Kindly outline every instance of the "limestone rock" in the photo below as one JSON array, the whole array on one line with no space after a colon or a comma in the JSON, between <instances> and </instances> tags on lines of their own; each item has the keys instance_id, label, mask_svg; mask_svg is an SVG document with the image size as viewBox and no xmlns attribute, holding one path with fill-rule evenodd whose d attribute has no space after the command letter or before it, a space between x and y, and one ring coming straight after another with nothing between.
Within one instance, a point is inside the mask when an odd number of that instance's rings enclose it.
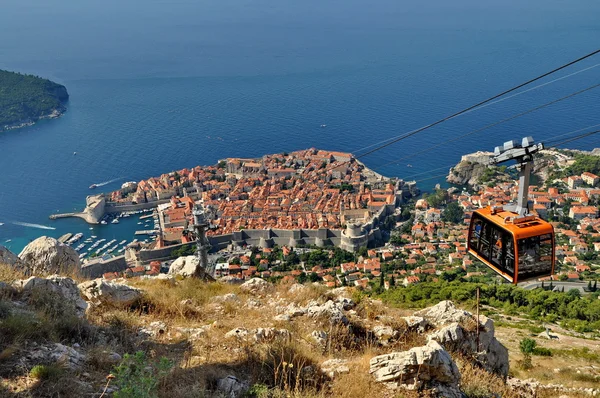
<instances>
[{"instance_id":1,"label":"limestone rock","mask_svg":"<svg viewBox=\"0 0 600 398\"><path fill-rule=\"evenodd\" d=\"M142 336L147 336L158 337L165 334L167 330L167 326L164 322L160 321L155 321L142 328L140 328L139 333Z\"/></svg>"},{"instance_id":2,"label":"limestone rock","mask_svg":"<svg viewBox=\"0 0 600 398\"><path fill-rule=\"evenodd\" d=\"M237 328L233 329L225 334L225 338L234 338L245 339L248 335L249 333L247 329L243 328L239 327L241 328Z\"/></svg>"},{"instance_id":3,"label":"limestone rock","mask_svg":"<svg viewBox=\"0 0 600 398\"><path fill-rule=\"evenodd\" d=\"M176 259L171 265L169 269L168 274L173 275L179 275L185 277L189 277L194 275L198 267L200 267L199 259L195 256L183 256Z\"/></svg>"},{"instance_id":4,"label":"limestone rock","mask_svg":"<svg viewBox=\"0 0 600 398\"><path fill-rule=\"evenodd\" d=\"M459 398L461 395L458 385L461 375L456 365L448 352L444 350L440 344L432 340L426 346L412 348L408 351L391 353L374 357L370 362L370 371L378 382L394 382L401 386L411 389L418 389L422 387L435 388L439 387L444 391L445 397L454 398Z\"/></svg>"},{"instance_id":5,"label":"limestone rock","mask_svg":"<svg viewBox=\"0 0 600 398\"><path fill-rule=\"evenodd\" d=\"M260 343L273 341L277 339L287 340L291 338L290 332L286 329L264 328L258 328L254 333L253 337L256 342Z\"/></svg>"},{"instance_id":6,"label":"limestone rock","mask_svg":"<svg viewBox=\"0 0 600 398\"><path fill-rule=\"evenodd\" d=\"M428 336L429 341L434 340L440 343L447 349L460 351L474 358L489 371L505 376L507 375L509 370L508 351L495 337L494 325L492 320L484 316L480 316L479 341L479 348L477 345L476 331L467 331L458 323L453 323L444 327Z\"/></svg>"},{"instance_id":7,"label":"limestone rock","mask_svg":"<svg viewBox=\"0 0 600 398\"><path fill-rule=\"evenodd\" d=\"M17 290L23 292L26 296L36 289L43 289L48 290L62 296L65 300L73 305L76 313L79 317L83 317L88 306L88 304L81 298L79 288L71 278L53 275L47 278L44 278L33 276L27 279L14 281L13 285Z\"/></svg>"},{"instance_id":8,"label":"limestone rock","mask_svg":"<svg viewBox=\"0 0 600 398\"><path fill-rule=\"evenodd\" d=\"M122 284L106 281L102 279L95 279L95 280L84 282L78 285L84 298L88 301L96 305L121 306L128 306L133 304L142 297L142 291L138 289Z\"/></svg>"},{"instance_id":9,"label":"limestone rock","mask_svg":"<svg viewBox=\"0 0 600 398\"><path fill-rule=\"evenodd\" d=\"M228 302L235 303L239 303L240 301L239 297L234 293L228 293L228 294L217 296L212 297L211 300L212 302L223 303Z\"/></svg>"},{"instance_id":10,"label":"limestone rock","mask_svg":"<svg viewBox=\"0 0 600 398\"><path fill-rule=\"evenodd\" d=\"M318 344L323 346L327 343L328 335L325 331L319 330L314 330L311 334L311 336Z\"/></svg>"},{"instance_id":11,"label":"limestone rock","mask_svg":"<svg viewBox=\"0 0 600 398\"><path fill-rule=\"evenodd\" d=\"M333 324L341 323L346 324L348 323L348 319L343 312L343 306L332 301L328 300L325 304L320 305L316 303L312 302L308 304L307 310L307 314L311 317L326 317Z\"/></svg>"},{"instance_id":12,"label":"limestone rock","mask_svg":"<svg viewBox=\"0 0 600 398\"><path fill-rule=\"evenodd\" d=\"M263 293L271 287L270 283L260 278L253 278L241 284L240 288L245 291L252 293Z\"/></svg>"},{"instance_id":13,"label":"limestone rock","mask_svg":"<svg viewBox=\"0 0 600 398\"><path fill-rule=\"evenodd\" d=\"M23 266L22 268L27 275L69 274L78 273L81 269L81 264L78 253L74 249L67 245L60 243L56 239L49 237L43 236L28 244L21 252L19 256Z\"/></svg>"},{"instance_id":14,"label":"limestone rock","mask_svg":"<svg viewBox=\"0 0 600 398\"><path fill-rule=\"evenodd\" d=\"M235 276L231 275L227 275L227 276L222 277L218 280L224 283L233 284L239 284L243 283L243 280Z\"/></svg>"},{"instance_id":15,"label":"limestone rock","mask_svg":"<svg viewBox=\"0 0 600 398\"><path fill-rule=\"evenodd\" d=\"M281 315L276 315L273 319L274 321L283 322L288 322L292 319L290 315L286 314L279 314Z\"/></svg>"},{"instance_id":16,"label":"limestone rock","mask_svg":"<svg viewBox=\"0 0 600 398\"><path fill-rule=\"evenodd\" d=\"M347 366L348 361L344 359L331 359L326 361L321 364L321 370L330 377L333 378L338 374L349 373L350 370L348 364Z\"/></svg>"},{"instance_id":17,"label":"limestone rock","mask_svg":"<svg viewBox=\"0 0 600 398\"><path fill-rule=\"evenodd\" d=\"M6 264L13 267L17 267L21 268L22 264L21 260L19 258L16 254L13 253L5 247L1 245L0 246L0 264Z\"/></svg>"},{"instance_id":18,"label":"limestone rock","mask_svg":"<svg viewBox=\"0 0 600 398\"><path fill-rule=\"evenodd\" d=\"M422 310L414 313L414 315L426 318L437 325L442 325L456 322L460 322L470 317L471 314L466 311L456 308L453 302L447 300L440 302L434 306Z\"/></svg>"},{"instance_id":19,"label":"limestone rock","mask_svg":"<svg viewBox=\"0 0 600 398\"><path fill-rule=\"evenodd\" d=\"M246 392L249 388L249 384L247 381L243 381L232 375L230 375L224 378L218 379L217 384L217 389L222 393L228 398L236 398L244 396Z\"/></svg>"},{"instance_id":20,"label":"limestone rock","mask_svg":"<svg viewBox=\"0 0 600 398\"><path fill-rule=\"evenodd\" d=\"M19 361L22 366L28 368L40 364L59 364L73 370L80 368L85 363L86 357L72 348L59 343L54 344L44 345L37 346L33 349L22 354Z\"/></svg>"},{"instance_id":21,"label":"limestone rock","mask_svg":"<svg viewBox=\"0 0 600 398\"><path fill-rule=\"evenodd\" d=\"M393 328L389 326L379 325L378 325L373 328L373 332L378 339L382 342L385 343L398 335L398 332L393 329Z\"/></svg>"},{"instance_id":22,"label":"limestone rock","mask_svg":"<svg viewBox=\"0 0 600 398\"><path fill-rule=\"evenodd\" d=\"M415 330L420 333L424 332L428 329L432 327L428 320L422 317L418 316L408 316L401 318L406 322L408 330Z\"/></svg>"},{"instance_id":23,"label":"limestone rock","mask_svg":"<svg viewBox=\"0 0 600 398\"><path fill-rule=\"evenodd\" d=\"M306 309L301 307L296 306L293 302L286 307L285 308L285 314L292 318L304 315L306 314Z\"/></svg>"},{"instance_id":24,"label":"limestone rock","mask_svg":"<svg viewBox=\"0 0 600 398\"><path fill-rule=\"evenodd\" d=\"M206 325L198 328L191 328L179 327L175 329L178 332L187 336L188 338L193 340L198 339L206 334L209 329L210 329L210 325Z\"/></svg>"},{"instance_id":25,"label":"limestone rock","mask_svg":"<svg viewBox=\"0 0 600 398\"><path fill-rule=\"evenodd\" d=\"M308 288L304 285L298 283L294 283L289 289L289 292L293 294L300 294L306 291Z\"/></svg>"}]
</instances>

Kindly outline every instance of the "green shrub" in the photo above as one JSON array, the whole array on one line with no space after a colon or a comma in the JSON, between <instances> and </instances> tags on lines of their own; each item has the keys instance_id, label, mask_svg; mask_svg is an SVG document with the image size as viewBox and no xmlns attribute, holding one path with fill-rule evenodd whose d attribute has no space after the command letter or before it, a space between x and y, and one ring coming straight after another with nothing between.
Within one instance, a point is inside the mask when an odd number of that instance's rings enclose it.
<instances>
[{"instance_id":1,"label":"green shrub","mask_svg":"<svg viewBox=\"0 0 600 398\"><path fill-rule=\"evenodd\" d=\"M156 363L151 363L147 358L145 352L139 351L133 355L125 354L120 364L114 368L115 384L120 390L114 393L114 398L151 398L158 397L157 389L161 380L166 377L173 365L171 361L163 357Z\"/></svg>"},{"instance_id":2,"label":"green shrub","mask_svg":"<svg viewBox=\"0 0 600 398\"><path fill-rule=\"evenodd\" d=\"M61 375L64 369L56 365L36 365L31 369L29 373L30 377L40 380L47 380L54 379Z\"/></svg>"},{"instance_id":3,"label":"green shrub","mask_svg":"<svg viewBox=\"0 0 600 398\"><path fill-rule=\"evenodd\" d=\"M544 347L535 347L532 352L533 355L541 356L545 356L550 357L553 355L551 350Z\"/></svg>"}]
</instances>

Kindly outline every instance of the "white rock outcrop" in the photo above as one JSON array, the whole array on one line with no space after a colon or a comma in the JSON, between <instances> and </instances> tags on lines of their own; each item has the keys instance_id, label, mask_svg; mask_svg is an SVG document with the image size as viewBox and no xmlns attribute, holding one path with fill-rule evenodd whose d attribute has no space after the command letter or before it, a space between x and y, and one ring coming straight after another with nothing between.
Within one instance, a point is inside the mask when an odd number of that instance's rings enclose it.
<instances>
[{"instance_id":1,"label":"white rock outcrop","mask_svg":"<svg viewBox=\"0 0 600 398\"><path fill-rule=\"evenodd\" d=\"M185 277L189 277L194 275L198 267L200 267L199 259L195 256L185 256L177 258L171 265L169 269L168 274L173 275L179 275Z\"/></svg>"},{"instance_id":2,"label":"white rock outcrop","mask_svg":"<svg viewBox=\"0 0 600 398\"><path fill-rule=\"evenodd\" d=\"M22 366L29 368L35 365L42 364L59 364L73 370L80 368L85 362L86 356L78 352L74 348L58 343L55 344L41 345L36 347L26 352L21 356L20 361Z\"/></svg>"},{"instance_id":3,"label":"white rock outcrop","mask_svg":"<svg viewBox=\"0 0 600 398\"><path fill-rule=\"evenodd\" d=\"M268 282L260 278L253 278L241 284L240 289L252 293L262 293L268 290L272 285Z\"/></svg>"},{"instance_id":4,"label":"white rock outcrop","mask_svg":"<svg viewBox=\"0 0 600 398\"><path fill-rule=\"evenodd\" d=\"M95 305L124 306L132 305L142 297L142 291L138 289L122 284L106 281L102 279L95 279L95 280L84 282L78 285L82 295L85 299Z\"/></svg>"},{"instance_id":5,"label":"white rock outcrop","mask_svg":"<svg viewBox=\"0 0 600 398\"><path fill-rule=\"evenodd\" d=\"M476 330L470 331L466 329L458 323L453 323L444 327L428 336L429 341L434 340L440 343L448 350L457 350L467 354L475 358L486 370L499 374L503 376L507 376L509 369L509 365L508 350L496 339L493 321L485 316L480 316L479 339L479 346L478 346Z\"/></svg>"},{"instance_id":6,"label":"white rock outcrop","mask_svg":"<svg viewBox=\"0 0 600 398\"><path fill-rule=\"evenodd\" d=\"M321 370L330 377L333 378L339 374L349 373L350 369L348 365L348 361L344 359L338 359L334 358L334 359L327 360L321 364Z\"/></svg>"},{"instance_id":7,"label":"white rock outcrop","mask_svg":"<svg viewBox=\"0 0 600 398\"><path fill-rule=\"evenodd\" d=\"M437 326L456 322L460 322L472 316L469 312L456 308L452 301L444 300L433 306L414 313L414 315L426 318Z\"/></svg>"},{"instance_id":8,"label":"white rock outcrop","mask_svg":"<svg viewBox=\"0 0 600 398\"><path fill-rule=\"evenodd\" d=\"M327 302L321 305L312 301L307 307L307 312L308 316L317 318L322 317L327 318L331 324L337 324L339 323L348 324L348 320L346 316L343 311L344 305L340 303L336 303L329 299Z\"/></svg>"},{"instance_id":9,"label":"white rock outcrop","mask_svg":"<svg viewBox=\"0 0 600 398\"><path fill-rule=\"evenodd\" d=\"M50 291L57 294L73 305L76 313L79 317L83 317L88 306L88 304L81 298L79 289L75 282L71 278L54 275L44 278L33 276L27 279L14 281L12 286L25 295L31 294L35 289L42 289Z\"/></svg>"},{"instance_id":10,"label":"white rock outcrop","mask_svg":"<svg viewBox=\"0 0 600 398\"><path fill-rule=\"evenodd\" d=\"M408 389L417 389L424 387L437 391L437 395L449 398L458 398L462 396L458 386L461 376L458 368L447 351L438 343L432 340L426 346L416 347L404 352L398 352L377 356L370 360L370 373L374 375L376 381L390 383L391 387L401 386Z\"/></svg>"},{"instance_id":11,"label":"white rock outcrop","mask_svg":"<svg viewBox=\"0 0 600 398\"><path fill-rule=\"evenodd\" d=\"M77 273L81 270L81 264L78 253L71 247L61 243L57 240L50 237L43 236L28 244L19 255L22 265L21 269L28 275L68 274Z\"/></svg>"}]
</instances>

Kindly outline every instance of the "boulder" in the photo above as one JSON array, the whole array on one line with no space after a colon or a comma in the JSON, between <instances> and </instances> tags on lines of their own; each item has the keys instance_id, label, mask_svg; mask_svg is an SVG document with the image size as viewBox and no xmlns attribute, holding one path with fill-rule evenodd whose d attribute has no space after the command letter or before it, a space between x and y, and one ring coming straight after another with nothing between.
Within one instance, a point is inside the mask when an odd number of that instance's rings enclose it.
<instances>
[{"instance_id":1,"label":"boulder","mask_svg":"<svg viewBox=\"0 0 600 398\"><path fill-rule=\"evenodd\" d=\"M294 283L289 289L289 292L292 294L300 294L306 291L307 289L308 288L304 285L298 283Z\"/></svg>"},{"instance_id":2,"label":"boulder","mask_svg":"<svg viewBox=\"0 0 600 398\"><path fill-rule=\"evenodd\" d=\"M230 293L223 295L219 296L215 296L211 298L211 302L223 303L227 302L234 303L239 303L240 301L239 297L234 293Z\"/></svg>"},{"instance_id":3,"label":"boulder","mask_svg":"<svg viewBox=\"0 0 600 398\"><path fill-rule=\"evenodd\" d=\"M326 361L321 364L321 370L327 375L332 378L339 374L348 373L350 370L348 364L347 366L348 361L344 359L331 359Z\"/></svg>"},{"instance_id":4,"label":"boulder","mask_svg":"<svg viewBox=\"0 0 600 398\"><path fill-rule=\"evenodd\" d=\"M315 341L317 343L322 346L323 346L327 343L328 335L325 331L319 330L314 330L311 334L311 336Z\"/></svg>"},{"instance_id":5,"label":"boulder","mask_svg":"<svg viewBox=\"0 0 600 398\"><path fill-rule=\"evenodd\" d=\"M426 388L441 391L448 395L437 395L452 398L460 398L461 394L458 386L461 376L459 370L448 352L444 350L440 344L431 339L426 346L416 347L404 352L398 352L377 356L370 360L370 373L374 375L376 381L393 383L389 386L400 386L410 389Z\"/></svg>"},{"instance_id":6,"label":"boulder","mask_svg":"<svg viewBox=\"0 0 600 398\"><path fill-rule=\"evenodd\" d=\"M88 306L88 304L81 298L79 288L71 278L54 275L49 277L44 278L33 276L27 279L14 281L13 285L17 290L27 296L37 289L44 289L55 293L62 297L68 302L72 304L75 310L76 316L83 317Z\"/></svg>"},{"instance_id":7,"label":"boulder","mask_svg":"<svg viewBox=\"0 0 600 398\"><path fill-rule=\"evenodd\" d=\"M217 389L228 398L236 398L244 396L246 392L249 388L249 382L241 380L236 377L232 375L228 376L217 380Z\"/></svg>"},{"instance_id":8,"label":"boulder","mask_svg":"<svg viewBox=\"0 0 600 398\"><path fill-rule=\"evenodd\" d=\"M432 326L427 319L417 316L408 316L402 318L406 323L408 329L416 331L423 334L427 329L432 328Z\"/></svg>"},{"instance_id":9,"label":"boulder","mask_svg":"<svg viewBox=\"0 0 600 398\"><path fill-rule=\"evenodd\" d=\"M335 324L341 323L348 324L348 320L343 311L343 307L341 304L335 303L331 300L328 300L325 304L319 305L318 303L312 302L307 306L307 314L311 317L323 317L328 319L330 323Z\"/></svg>"},{"instance_id":10,"label":"boulder","mask_svg":"<svg viewBox=\"0 0 600 398\"><path fill-rule=\"evenodd\" d=\"M242 279L232 275L229 275L222 277L218 280L224 283L233 284L242 284L243 282L243 280Z\"/></svg>"},{"instance_id":11,"label":"boulder","mask_svg":"<svg viewBox=\"0 0 600 398\"><path fill-rule=\"evenodd\" d=\"M373 328L373 332L376 337L383 343L387 343L390 339L397 337L398 333L391 326L378 325Z\"/></svg>"},{"instance_id":12,"label":"boulder","mask_svg":"<svg viewBox=\"0 0 600 398\"><path fill-rule=\"evenodd\" d=\"M241 284L240 288L245 291L252 293L262 293L269 289L272 285L268 282L260 278L253 278Z\"/></svg>"},{"instance_id":13,"label":"boulder","mask_svg":"<svg viewBox=\"0 0 600 398\"><path fill-rule=\"evenodd\" d=\"M306 309L301 307L296 306L293 302L283 309L285 309L285 314L292 318L304 315L306 314Z\"/></svg>"},{"instance_id":14,"label":"boulder","mask_svg":"<svg viewBox=\"0 0 600 398\"><path fill-rule=\"evenodd\" d=\"M273 316L273 320L279 322L289 322L292 318L287 314L281 314L280 315L276 315L274 318Z\"/></svg>"},{"instance_id":15,"label":"boulder","mask_svg":"<svg viewBox=\"0 0 600 398\"><path fill-rule=\"evenodd\" d=\"M140 336L146 337L148 336L157 337L161 336L165 334L167 330L167 326L164 322L160 321L154 321L144 327L140 328L139 333Z\"/></svg>"},{"instance_id":16,"label":"boulder","mask_svg":"<svg viewBox=\"0 0 600 398\"><path fill-rule=\"evenodd\" d=\"M248 335L249 333L247 329L243 328L239 327L241 328L236 328L231 330L225 334L225 338L232 338L245 339Z\"/></svg>"},{"instance_id":17,"label":"boulder","mask_svg":"<svg viewBox=\"0 0 600 398\"><path fill-rule=\"evenodd\" d=\"M18 256L17 255L13 253L5 247L1 245L0 246L0 264L5 264L14 267L22 268L22 263Z\"/></svg>"},{"instance_id":18,"label":"boulder","mask_svg":"<svg viewBox=\"0 0 600 398\"><path fill-rule=\"evenodd\" d=\"M471 331L465 329L460 323L453 323L444 327L428 336L428 340L434 340L440 343L448 350L458 350L476 359L486 370L503 376L507 376L509 369L508 351L495 337L494 325L492 320L484 316L480 316L479 339L479 347L477 344L477 335L476 330Z\"/></svg>"},{"instance_id":19,"label":"boulder","mask_svg":"<svg viewBox=\"0 0 600 398\"><path fill-rule=\"evenodd\" d=\"M59 364L73 370L79 369L84 364L86 359L85 355L78 352L73 348L64 345L56 342L55 344L41 345L22 353L19 360L21 366L25 368L30 368L36 365L43 364Z\"/></svg>"},{"instance_id":20,"label":"boulder","mask_svg":"<svg viewBox=\"0 0 600 398\"><path fill-rule=\"evenodd\" d=\"M254 331L254 337L253 335L254 340L258 343L269 342L273 341L277 339L286 340L290 340L291 336L290 332L286 329L264 328L259 328Z\"/></svg>"},{"instance_id":21,"label":"boulder","mask_svg":"<svg viewBox=\"0 0 600 398\"><path fill-rule=\"evenodd\" d=\"M434 306L418 311L413 315L423 317L437 325L443 325L456 322L460 322L472 316L469 312L456 308L453 302L447 300L440 302Z\"/></svg>"},{"instance_id":22,"label":"boulder","mask_svg":"<svg viewBox=\"0 0 600 398\"><path fill-rule=\"evenodd\" d=\"M200 265L199 259L195 256L185 256L177 258L171 265L169 269L168 274L173 275L179 275L185 277L189 277L194 275L197 269Z\"/></svg>"},{"instance_id":23,"label":"boulder","mask_svg":"<svg viewBox=\"0 0 600 398\"><path fill-rule=\"evenodd\" d=\"M96 305L121 306L128 306L133 304L139 300L142 296L142 291L138 289L122 284L112 282L101 279L95 279L95 280L84 282L78 285L82 295L86 300Z\"/></svg>"},{"instance_id":24,"label":"boulder","mask_svg":"<svg viewBox=\"0 0 600 398\"><path fill-rule=\"evenodd\" d=\"M81 269L81 264L78 253L70 246L63 244L53 238L43 236L31 242L23 249L19 255L22 265L22 270L28 275L68 274L79 273Z\"/></svg>"}]
</instances>

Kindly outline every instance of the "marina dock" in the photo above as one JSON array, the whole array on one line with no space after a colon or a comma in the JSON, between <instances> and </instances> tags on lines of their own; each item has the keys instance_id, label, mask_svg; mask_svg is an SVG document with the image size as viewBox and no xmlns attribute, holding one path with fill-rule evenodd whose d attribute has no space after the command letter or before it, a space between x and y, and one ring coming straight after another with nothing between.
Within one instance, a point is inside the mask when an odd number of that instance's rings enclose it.
<instances>
[{"instance_id":1,"label":"marina dock","mask_svg":"<svg viewBox=\"0 0 600 398\"><path fill-rule=\"evenodd\" d=\"M150 236L158 234L156 230L140 230L135 232L135 235L150 235Z\"/></svg>"}]
</instances>

